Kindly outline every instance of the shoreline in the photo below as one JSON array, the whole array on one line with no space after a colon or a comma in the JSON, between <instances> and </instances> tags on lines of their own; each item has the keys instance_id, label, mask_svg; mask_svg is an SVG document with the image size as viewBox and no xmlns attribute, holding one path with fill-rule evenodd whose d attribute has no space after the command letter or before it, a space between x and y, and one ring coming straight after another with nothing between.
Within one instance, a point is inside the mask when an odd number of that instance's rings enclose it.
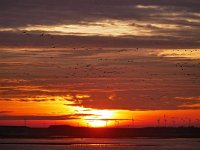
<instances>
[{"instance_id":1,"label":"shoreline","mask_svg":"<svg viewBox=\"0 0 200 150\"><path fill-rule=\"evenodd\" d=\"M0 126L0 137L1 139L6 138L30 138L28 139L34 138L38 139L47 138L51 139L62 138L108 138L123 139L127 138L132 139L146 138L151 139L160 139L181 138L200 138L200 128L194 127L180 127L176 128L172 127L158 127L136 128L92 128L82 127L60 126L51 126L48 128L33 128L22 126Z\"/></svg>"}]
</instances>

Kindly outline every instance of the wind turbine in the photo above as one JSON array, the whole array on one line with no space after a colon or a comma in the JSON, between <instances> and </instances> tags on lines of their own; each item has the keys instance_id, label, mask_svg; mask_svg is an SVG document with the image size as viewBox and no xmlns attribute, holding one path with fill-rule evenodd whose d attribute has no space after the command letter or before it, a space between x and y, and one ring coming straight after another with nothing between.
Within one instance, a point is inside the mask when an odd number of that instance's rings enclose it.
<instances>
[{"instance_id":1,"label":"wind turbine","mask_svg":"<svg viewBox=\"0 0 200 150\"><path fill-rule=\"evenodd\" d=\"M157 126L160 127L160 118L158 118L157 121Z\"/></svg>"},{"instance_id":2,"label":"wind turbine","mask_svg":"<svg viewBox=\"0 0 200 150\"><path fill-rule=\"evenodd\" d=\"M198 119L196 119L197 123L197 127L200 127L200 120Z\"/></svg>"},{"instance_id":3,"label":"wind turbine","mask_svg":"<svg viewBox=\"0 0 200 150\"><path fill-rule=\"evenodd\" d=\"M135 120L134 119L132 115L132 125L134 129L135 124L134 123Z\"/></svg>"},{"instance_id":4,"label":"wind turbine","mask_svg":"<svg viewBox=\"0 0 200 150\"><path fill-rule=\"evenodd\" d=\"M28 119L24 118L24 125L26 128L27 124L27 120Z\"/></svg>"},{"instance_id":5,"label":"wind turbine","mask_svg":"<svg viewBox=\"0 0 200 150\"><path fill-rule=\"evenodd\" d=\"M106 124L106 129L108 125L108 120L105 120Z\"/></svg>"},{"instance_id":6,"label":"wind turbine","mask_svg":"<svg viewBox=\"0 0 200 150\"><path fill-rule=\"evenodd\" d=\"M165 113L164 116L165 127L167 127L167 121Z\"/></svg>"},{"instance_id":7,"label":"wind turbine","mask_svg":"<svg viewBox=\"0 0 200 150\"><path fill-rule=\"evenodd\" d=\"M189 117L188 122L188 126L191 127L191 119Z\"/></svg>"}]
</instances>

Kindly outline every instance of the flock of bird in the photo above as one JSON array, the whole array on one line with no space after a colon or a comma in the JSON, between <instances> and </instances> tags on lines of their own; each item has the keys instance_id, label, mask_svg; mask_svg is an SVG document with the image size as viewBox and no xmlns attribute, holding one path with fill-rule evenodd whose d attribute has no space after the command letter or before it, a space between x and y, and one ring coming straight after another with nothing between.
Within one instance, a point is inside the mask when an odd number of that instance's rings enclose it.
<instances>
[{"instance_id":1,"label":"flock of bird","mask_svg":"<svg viewBox=\"0 0 200 150\"><path fill-rule=\"evenodd\" d=\"M60 70L63 69L67 70L66 69L70 70L67 75L64 75L65 78L91 77L95 78L109 78L110 81L114 77L121 77L125 76L126 77L129 73L133 73L131 75L137 74L142 78L138 79L142 82L147 82L156 78L160 78L160 73L158 72L153 72L147 68L149 67L148 61L148 59L146 63L145 60L142 62L138 59L136 54L136 57L133 57L129 59L122 59L122 61L119 57L114 59L111 57L97 57L95 61L89 61L86 59L78 63L74 63L73 62L71 66L65 66L58 63L55 61L58 61L58 57L54 56L48 56L51 60L52 67L55 67ZM200 62L197 60L193 62L194 61L188 60L183 60L185 61L180 60L180 62L176 61L175 66L178 70L173 73L169 77L181 75L181 76L185 76L192 81L200 84L199 78L199 74ZM50 34L41 33L37 35L40 38L49 38L54 39L54 36ZM126 49L121 49L119 50L113 51L113 53L122 53L130 51ZM21 32L27 36L32 36L32 34L26 31ZM198 51L197 49L193 50L186 50L186 49L182 51L185 51L190 52L190 53ZM72 49L77 51L73 54L78 56L78 48L74 48ZM134 48L136 49L130 50L133 52L139 52L139 48ZM52 43L51 49L52 48L56 48L56 43ZM30 72L24 72L24 75L31 76ZM85 51L90 51L89 48L83 47ZM130 82L135 82L134 78L130 78ZM66 59L67 59L71 56L66 55ZM144 70L145 67L147 71L142 71ZM58 78L63 76L57 76L56 76ZM182 50L173 50L176 51L180 51ZM144 88L148 88L145 85ZM128 68L126 70L126 67L130 67ZM75 58L74 61L76 61ZM119 66L116 65L118 64Z\"/></svg>"},{"instance_id":2,"label":"flock of bird","mask_svg":"<svg viewBox=\"0 0 200 150\"><path fill-rule=\"evenodd\" d=\"M109 57L105 57L101 56L97 57L95 61L82 58L79 59L83 61L78 61L75 63L76 59L74 59L74 62L69 66L62 65L56 62L59 56L49 56L52 63L52 67L56 67L59 70L71 70L64 75L64 77L69 79L72 78L85 77L85 78L89 77L94 78L107 78L111 80L115 77L125 77L129 74L131 74L133 78L129 78L130 83L136 82L134 77L137 77L141 82L146 83L150 81L161 77L163 73L161 72L156 72L148 69L148 67L153 67L148 64L150 62L144 60L143 62L137 58L137 54L131 58L130 56L128 59L120 59L120 57L115 58ZM175 66L177 70L170 74L168 74L169 78L185 76L188 79L194 83L200 84L199 78L199 74L200 62L198 59L194 61L187 59L182 60L178 58L175 62ZM49 38L54 39L54 36L50 34L41 33L37 35L40 38ZM174 52L179 52L183 51L186 52L191 53L199 51L198 49L191 50L189 49L181 50L175 49ZM130 50L124 48L117 50L111 52L116 53L120 53L118 54L129 52ZM74 47L72 50L76 50L72 56L79 55L79 49ZM131 49L131 52L140 52L140 48ZM31 36L32 34L26 31L21 32L27 36ZM80 47L85 51L91 51L90 49L83 46L84 47ZM56 43L52 43L51 48L55 48ZM62 78L62 75L56 75L56 78ZM70 58L70 55L66 55L66 59ZM143 88L148 88L148 86L144 84ZM24 75L30 75L27 71ZM99 51L103 50L102 47ZM164 72L165 74L168 72ZM73 61L73 56L72 58ZM162 59L164 58L159 58Z\"/></svg>"},{"instance_id":3,"label":"flock of bird","mask_svg":"<svg viewBox=\"0 0 200 150\"><path fill-rule=\"evenodd\" d=\"M59 64L59 63L55 62L58 61L58 57L54 56L50 56L51 61L53 65L51 67L55 67L60 70L63 69L70 70L70 72L66 75L64 75L65 78L74 78L83 77L104 78L108 80L113 80L114 77L122 77L127 75L132 71L134 72L132 74L136 73L137 74L138 72L138 79L140 75L142 77L138 80L141 80L144 84L143 88L149 88L145 83L156 78L156 79L160 77L158 72L143 71L146 67L148 71L148 61L146 62L141 62L135 57L128 59L124 59L122 60L118 58L120 57L115 58L115 59L107 57L105 59L102 55L102 57L97 57L95 61L91 59L88 63L86 58L83 62L73 62L73 65L67 67ZM197 59L193 61L186 59L187 60L183 60L179 59L180 62L174 61L176 62L174 67L178 69L177 70L174 74L171 74L175 76L180 75L188 77L187 79L190 79L190 81L194 81L197 85L199 88L200 84L200 76L199 72L200 64L199 60ZM38 35L38 38L47 38L54 39L54 35L42 33ZM111 51L114 53L119 53L129 52L129 50L125 49L119 49L121 50ZM181 50L190 53L200 51L196 49L194 50L188 50L184 49L186 50ZM32 34L26 31L21 32L26 36L32 36ZM175 126L177 118L170 118L172 119L171 123ZM23 76L24 75L26 76L30 76L34 75L29 72L24 72ZM157 125L161 127L161 118L157 119ZM52 43L50 47L51 48L55 49L57 44L56 43ZM72 50L76 51L74 54L78 53L79 48L72 48ZM130 68L125 69L127 68L124 67L129 67L127 66L137 67L138 70L136 70L133 67L131 71ZM130 84L135 82L135 78L130 78ZM84 47L80 47L86 51L90 51L90 49L83 46ZM140 50L139 48L135 48L133 52L139 52ZM121 63L126 65L122 65L121 70L120 67L116 65ZM163 118L166 127L167 122L166 117ZM181 119L183 124L185 124L186 120L187 119ZM188 118L188 122L189 126L191 124L191 120L189 119ZM107 89L108 88L112 87L110 85L106 85ZM197 124L199 125L199 119L196 119ZM59 78L60 76L58 75L54 78ZM155 98L149 97L150 99L154 99ZM180 50L173 50L176 51L182 51ZM119 63L115 64L115 61ZM127 72L122 72L125 70ZM61 78L64 76L62 74ZM164 96L166 95L160 95L162 96L160 97ZM172 76L168 77L171 78ZM74 61L76 61L75 58ZM54 60L51 59L56 59Z\"/></svg>"}]
</instances>

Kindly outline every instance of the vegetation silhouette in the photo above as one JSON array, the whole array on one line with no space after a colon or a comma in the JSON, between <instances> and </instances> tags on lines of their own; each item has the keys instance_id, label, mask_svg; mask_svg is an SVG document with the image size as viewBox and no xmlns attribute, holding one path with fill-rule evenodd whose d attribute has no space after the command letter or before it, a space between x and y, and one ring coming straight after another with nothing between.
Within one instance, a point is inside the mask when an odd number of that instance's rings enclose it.
<instances>
[{"instance_id":1,"label":"vegetation silhouette","mask_svg":"<svg viewBox=\"0 0 200 150\"><path fill-rule=\"evenodd\" d=\"M0 126L0 138L44 138L63 137L84 138L138 138L142 137L153 138L200 138L200 128L196 127L156 127L134 128L124 128L120 127L116 128L115 127L111 128L112 127L106 128L98 128L80 127L76 127L65 125L54 125L47 128L34 128L23 126Z\"/></svg>"}]
</instances>

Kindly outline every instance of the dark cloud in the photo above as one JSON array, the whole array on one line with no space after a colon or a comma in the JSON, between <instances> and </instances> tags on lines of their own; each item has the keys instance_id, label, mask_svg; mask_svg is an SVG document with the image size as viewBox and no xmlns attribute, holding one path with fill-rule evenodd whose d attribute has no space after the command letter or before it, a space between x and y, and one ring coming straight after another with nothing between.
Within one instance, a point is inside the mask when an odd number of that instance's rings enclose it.
<instances>
[{"instance_id":1,"label":"dark cloud","mask_svg":"<svg viewBox=\"0 0 200 150\"><path fill-rule=\"evenodd\" d=\"M61 36L57 39L49 39L41 40L40 38L32 37L23 37L17 34L0 32L1 41L0 46L12 46L23 47L34 46L45 47L53 42L58 46L90 45L110 47L131 47L135 46L158 47L180 47L199 47L199 23L200 19L199 15L200 11L199 10L200 2L197 0L180 0L176 1L162 0L134 0L136 1L128 0L85 0L84 2L81 0L67 0L69 1L62 0L56 1L58 0L19 0L15 1L9 0L2 0L0 8L0 28L12 28L16 30L20 29L16 27L24 27L38 25L68 25L72 24L75 25L82 24L87 25L98 21L114 19L120 21L125 21L134 23L143 30L149 29L153 36L148 36L138 35L134 37L131 32L128 36L133 38L128 38L92 37L79 37L81 33L72 33L76 36L67 36L65 37ZM176 29L167 27L171 25L178 27ZM159 27L154 25L161 25Z\"/></svg>"},{"instance_id":2,"label":"dark cloud","mask_svg":"<svg viewBox=\"0 0 200 150\"><path fill-rule=\"evenodd\" d=\"M73 115L68 115L52 116L33 116L35 115L31 116L16 116L8 115L10 116L6 115L0 115L0 120L69 120L80 119L80 117L85 116L89 116L93 114L71 114Z\"/></svg>"},{"instance_id":3,"label":"dark cloud","mask_svg":"<svg viewBox=\"0 0 200 150\"><path fill-rule=\"evenodd\" d=\"M95 0L85 0L84 2L81 0L67 0L69 1L62 0L56 1L58 0L35 0L37 1L29 0L20 0L16 1L8 0L2 0L1 3L1 18L2 22L1 26L23 26L37 24L37 25L46 24L52 24L73 23L77 23L81 21L87 21L103 19L132 19L143 20L152 19L151 17L152 13L156 14L159 12L163 12L163 9L151 10L147 10L139 9L133 6L142 5L146 6L153 5L159 6L168 9L168 13L173 12L199 12L198 6L200 6L200 2L197 0L189 0L181 1L183 0L173 1L168 1L160 0L162 1L154 0L138 0L134 1L130 0L105 0L101 1Z\"/></svg>"},{"instance_id":4,"label":"dark cloud","mask_svg":"<svg viewBox=\"0 0 200 150\"><path fill-rule=\"evenodd\" d=\"M166 93L161 90L162 89L157 89L156 93L147 89L148 90L137 90L122 92L119 93L121 94L115 94L115 97L112 99L108 99L109 95L100 97L96 96L92 97L90 100L86 100L82 101L82 103L71 105L74 106L81 106L98 109L118 109L122 110L122 109L126 110L139 111L160 110L180 110L195 109L199 109L200 100L196 99L192 100L185 99L181 100L177 100L175 97L171 96L166 96L167 94L171 94L173 93L166 92ZM95 94L98 95L98 93ZM178 91L177 94L179 93Z\"/></svg>"},{"instance_id":5,"label":"dark cloud","mask_svg":"<svg viewBox=\"0 0 200 150\"><path fill-rule=\"evenodd\" d=\"M143 36L132 36L130 35L118 37L98 36L74 36L66 35L58 36L60 35L55 35L53 40L49 38L44 39L40 39L39 34L32 34L31 36L27 37L27 36L20 33L0 32L0 43L1 47L8 47L13 48L17 47L20 48L27 47L33 48L31 47L40 48L71 48L76 47L74 48L89 47L98 47L103 48L105 47L118 48L122 47L127 48L135 47L150 48L148 47L155 48L199 48L200 44L197 37L193 41L193 37L199 32L195 30L193 32L187 31L183 33L182 31L178 31L174 33L172 32L174 31L164 30L156 30L156 32L159 32L167 35L161 36L147 36L149 37ZM175 36L170 36L171 33L175 34L173 35ZM187 34L187 37L183 36Z\"/></svg>"},{"instance_id":6,"label":"dark cloud","mask_svg":"<svg viewBox=\"0 0 200 150\"><path fill-rule=\"evenodd\" d=\"M7 114L13 112L11 111L0 111L0 114Z\"/></svg>"}]
</instances>

